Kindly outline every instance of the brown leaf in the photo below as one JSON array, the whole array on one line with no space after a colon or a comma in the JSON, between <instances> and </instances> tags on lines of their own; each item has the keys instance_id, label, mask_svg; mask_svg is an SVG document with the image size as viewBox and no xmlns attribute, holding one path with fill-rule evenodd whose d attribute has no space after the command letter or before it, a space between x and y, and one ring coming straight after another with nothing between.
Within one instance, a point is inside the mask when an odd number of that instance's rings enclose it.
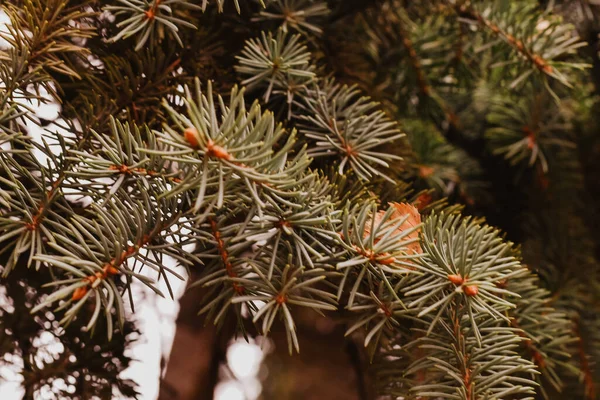
<instances>
[{"instance_id":1,"label":"brown leaf","mask_svg":"<svg viewBox=\"0 0 600 400\"><path fill-rule=\"evenodd\" d=\"M421 217L417 208L411 204L391 202L388 204L395 209L389 219L390 221L397 220L404 218L408 213L409 217L405 222L397 228L397 234L410 229L420 224L421 222ZM421 244L417 241L406 246L411 251L416 254L422 253ZM402 241L411 239L418 238L420 229L417 229L402 238ZM380 210L375 217L375 226L377 226L381 221L386 212L385 210ZM365 227L364 238L370 234L370 225Z\"/></svg>"}]
</instances>

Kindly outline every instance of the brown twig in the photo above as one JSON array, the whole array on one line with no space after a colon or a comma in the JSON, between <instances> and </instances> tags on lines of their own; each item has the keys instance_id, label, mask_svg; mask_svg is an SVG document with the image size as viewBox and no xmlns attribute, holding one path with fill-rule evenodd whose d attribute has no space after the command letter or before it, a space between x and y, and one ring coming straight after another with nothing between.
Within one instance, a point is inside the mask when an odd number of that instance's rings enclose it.
<instances>
[{"instance_id":1,"label":"brown twig","mask_svg":"<svg viewBox=\"0 0 600 400\"><path fill-rule=\"evenodd\" d=\"M524 45L523 41L515 37L501 28L496 24L483 16L472 8L463 4L461 5L457 5L456 8L459 14L475 20L482 26L486 28L505 41L519 53L542 72L547 75L552 75L553 69L551 65L543 57L529 49Z\"/></svg>"}]
</instances>

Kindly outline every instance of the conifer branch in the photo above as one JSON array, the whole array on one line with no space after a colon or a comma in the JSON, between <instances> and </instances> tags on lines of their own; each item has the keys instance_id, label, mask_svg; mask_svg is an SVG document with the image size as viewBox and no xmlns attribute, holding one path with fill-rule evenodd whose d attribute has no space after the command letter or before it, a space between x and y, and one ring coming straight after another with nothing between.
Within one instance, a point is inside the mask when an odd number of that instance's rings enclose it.
<instances>
[{"instance_id":1,"label":"conifer branch","mask_svg":"<svg viewBox=\"0 0 600 400\"><path fill-rule=\"evenodd\" d=\"M574 54L578 48L584 45L569 27L551 16L546 16L537 10L537 6L532 4L519 4L515 3L508 6L497 5L483 6L470 2L455 3L458 14L468 20L474 21L492 35L499 38L509 46L513 52L526 61L535 70L521 71L510 85L514 87L524 82L536 70L543 76L553 79L565 85L570 86L569 77L566 73L570 70L586 68L587 64L562 61L568 57Z\"/></svg>"},{"instance_id":2,"label":"conifer branch","mask_svg":"<svg viewBox=\"0 0 600 400\"><path fill-rule=\"evenodd\" d=\"M60 0L53 0L45 2L38 0L27 0L22 4L22 8L9 2L2 7L12 22L7 27L7 32L0 33L0 38L6 41L10 47L6 50L0 50L0 79L2 90L0 94L0 129L3 136L7 133L18 136L19 129L16 124L23 118L29 118L30 104L36 101L43 102L48 101L39 95L39 89L42 87L50 94L51 98L57 100L57 91L52 85L54 79L50 76L53 72L77 78L81 78L71 57L82 58L89 54L90 50L76 43L94 36L93 30L85 25L85 21L92 13L83 11L77 6L69 6L68 2ZM8 139L0 136L0 143Z\"/></svg>"},{"instance_id":3,"label":"conifer branch","mask_svg":"<svg viewBox=\"0 0 600 400\"><path fill-rule=\"evenodd\" d=\"M75 369L64 352L59 362L37 362L29 342L51 318L51 333L57 333L60 321L66 333L55 337L77 353L75 362L92 365L81 331L104 333L89 338L94 345L107 337L113 340L96 359L113 370L76 369L94 381L90 390L78 387L82 396L108 398L124 387L124 395L134 395L132 387L116 376L122 368L111 356L123 353L126 297L134 310L132 288L135 281L162 295L165 290L173 297L172 277L182 278L177 268L198 269L192 289L203 288L197 311L219 327L234 315L242 333L268 335L279 323L285 330L289 352L299 351L302 339L297 329L307 310L343 321L348 336L363 343L372 362L377 393L401 398L490 399L596 395L597 318L593 317L598 273L593 210L585 177L595 166L588 158L595 148L590 115L594 97L579 74L585 67L576 53L583 44L556 11L542 11L536 2L470 1L376 1L275 0L269 1L116 0L112 2L17 0L4 7L10 18L0 54L0 261L13 310L0 306L0 342L10 344L9 352L27 357L22 374L31 398L55 376L67 377ZM479 217L461 217L462 201L471 215L485 215L523 243L523 255L540 279L523 267L513 244ZM509 196L502 185L521 176L493 155L505 156L509 164L526 164L534 168L523 188L512 184ZM59 117L50 128L35 108L49 98L61 102ZM537 227L521 227L521 213L547 218ZM36 329L10 331L24 321L33 321ZM230 5L238 14L221 15ZM246 88L236 86L234 70Z\"/></svg>"},{"instance_id":4,"label":"conifer branch","mask_svg":"<svg viewBox=\"0 0 600 400\"><path fill-rule=\"evenodd\" d=\"M301 116L300 132L312 141L307 154L312 157L335 157L339 160L338 165L339 174L343 174L347 164L362 180L368 180L373 177L378 176L389 179L379 168L389 168L388 161L399 160L399 156L378 150L384 145L390 143L403 137L395 122L389 119L385 113L379 109L379 104L360 94L356 88L338 84L331 80L322 82L318 87L314 87L307 96L307 102L303 106L306 114Z\"/></svg>"},{"instance_id":5,"label":"conifer branch","mask_svg":"<svg viewBox=\"0 0 600 400\"><path fill-rule=\"evenodd\" d=\"M495 154L502 154L513 165L526 164L530 167L538 164L544 174L548 172L555 148L561 148L574 149L574 143L569 135L570 122L564 115L562 109L558 106L544 93L537 93L533 92L525 97L521 96L519 100L509 96L500 98L492 104L488 119L491 126L486 130L485 134L489 144Z\"/></svg>"},{"instance_id":6,"label":"conifer branch","mask_svg":"<svg viewBox=\"0 0 600 400\"><path fill-rule=\"evenodd\" d=\"M314 80L315 76L314 68L310 63L311 56L307 49L306 45L302 43L299 34L293 35L288 39L288 35L283 29L279 29L275 37L270 31L268 35L262 32L261 40L253 39L247 41L241 55L237 57L239 64L235 69L243 76L250 76L242 81L242 85L247 85L248 89L262 88L264 92L264 101L268 103L272 95L284 96L290 108L296 94L306 91L307 85Z\"/></svg>"},{"instance_id":7,"label":"conifer branch","mask_svg":"<svg viewBox=\"0 0 600 400\"><path fill-rule=\"evenodd\" d=\"M323 2L315 2L311 0L272 0L267 3L265 9L260 11L257 16L252 19L253 21L262 22L276 21L280 25L284 32L292 29L303 34L322 34L323 31L318 22L322 22L323 18L329 15L330 11L327 4Z\"/></svg>"},{"instance_id":8,"label":"conifer branch","mask_svg":"<svg viewBox=\"0 0 600 400\"><path fill-rule=\"evenodd\" d=\"M155 39L150 41L152 44L159 36L161 31L168 30L181 47L183 43L178 33L181 27L196 29L195 25L177 16L178 9L202 10L202 7L186 0L118 0L119 5L110 5L105 7L105 10L112 12L118 17L124 16L125 19L123 19L115 25L121 29L118 34L111 38L112 42L128 38L135 35L137 39L135 50L140 51L150 38Z\"/></svg>"}]
</instances>

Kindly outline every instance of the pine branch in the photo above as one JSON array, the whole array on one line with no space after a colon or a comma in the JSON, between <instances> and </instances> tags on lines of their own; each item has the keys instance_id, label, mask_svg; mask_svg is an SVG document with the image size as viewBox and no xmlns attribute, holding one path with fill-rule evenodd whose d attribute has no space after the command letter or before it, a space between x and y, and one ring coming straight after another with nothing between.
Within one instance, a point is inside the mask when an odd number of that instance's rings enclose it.
<instances>
[{"instance_id":1,"label":"pine branch","mask_svg":"<svg viewBox=\"0 0 600 400\"><path fill-rule=\"evenodd\" d=\"M175 39L179 45L183 47L183 43L178 33L181 27L193 29L197 27L178 15L180 10L186 9L195 10L202 10L202 7L186 0L118 0L119 5L110 5L105 7L106 11L113 12L118 17L124 16L122 20L115 25L121 29L118 34L110 39L114 42L134 36L137 37L135 51L141 50L150 38L150 44L155 43L156 39L160 37L162 31L167 30Z\"/></svg>"},{"instance_id":2,"label":"pine branch","mask_svg":"<svg viewBox=\"0 0 600 400\"><path fill-rule=\"evenodd\" d=\"M1 33L0 37L9 44L8 50L0 50L0 80L4 89L0 95L0 126L3 136L7 133L15 136L19 132L18 123L24 118L30 118L31 104L37 101L48 101L39 95L39 89L43 87L54 100L58 94L53 86L52 73L58 73L77 79L81 78L75 65L77 63L69 58L81 59L88 55L90 50L76 43L94 36L93 30L87 27L84 21L94 14L82 11L78 6L69 6L69 2L58 0L43 2L36 0L26 0L21 7L8 3L2 7L12 21L7 27L7 32ZM10 139L0 136L0 143Z\"/></svg>"},{"instance_id":3,"label":"pine branch","mask_svg":"<svg viewBox=\"0 0 600 400\"><path fill-rule=\"evenodd\" d=\"M83 216L75 216L71 222L62 220L60 225L54 224L51 228L61 233L54 234L48 245L53 251L49 253L36 255L34 259L63 271L64 277L47 285L59 288L33 308L32 313L45 308L57 301L68 298L58 306L58 310L68 308L61 322L65 324L73 320L86 301L91 298L95 298L95 310L86 327L86 331L94 328L103 307L107 326L106 330L109 340L113 333L112 310L116 306L116 315L120 328L124 323L124 305L117 284L124 282L120 279L114 280L108 278L125 276L125 290L130 291L131 278L136 278L160 295L163 295L151 279L135 272L135 265L126 262L131 259L157 271L158 279L164 278L170 291L166 271L178 278L182 277L162 264L160 254L172 255L171 246L163 247L163 241L173 234L168 230L182 217L173 203L152 204L149 200L126 203L116 199L103 203L104 209L92 204L94 218Z\"/></svg>"},{"instance_id":4,"label":"pine branch","mask_svg":"<svg viewBox=\"0 0 600 400\"><path fill-rule=\"evenodd\" d=\"M173 193L199 185L198 193L193 210L198 211L206 202L211 202L219 209L225 202L225 187L239 183L245 184L250 194L260 208L264 207L264 203L258 195L259 188L272 187L285 187L294 183L293 176L284 171L288 153L296 140L293 132L274 151L274 145L279 142L285 132L281 125L275 126L273 115L268 112L261 114L260 107L256 101L247 112L243 96L243 90L239 91L236 86L231 92L229 108L224 105L222 98L217 98L221 119L217 118L216 106L212 93L212 87L209 81L206 96L201 92L199 80L196 80L195 95L186 90L187 98L185 102L189 116L182 115L165 103L177 130L165 125L165 133L156 133L165 149L158 150L144 150L148 154L159 154L166 160L202 166L202 173L188 176ZM303 151L294 156L296 173L302 173L309 163ZM228 179L234 174L240 177L232 180Z\"/></svg>"},{"instance_id":5,"label":"pine branch","mask_svg":"<svg viewBox=\"0 0 600 400\"><path fill-rule=\"evenodd\" d=\"M516 87L530 77L540 76L546 78L550 78L570 87L568 70L587 68L587 64L564 61L580 47L584 45L572 32L571 28L567 25L563 24L557 19L539 12L537 6L528 3L504 5L500 2L487 7L473 3L468 2L455 4L458 13L468 21L474 21L491 35L500 39L516 54L533 68L519 72L512 82L510 87ZM499 65L515 64L515 60L499 61ZM547 80L543 79L545 85L552 93Z\"/></svg>"},{"instance_id":6,"label":"pine branch","mask_svg":"<svg viewBox=\"0 0 600 400\"><path fill-rule=\"evenodd\" d=\"M515 99L511 97L502 98L493 104L488 120L491 126L485 133L489 144L495 154L502 154L514 166L524 162L530 167L539 164L544 174L548 172L550 159L553 155L553 147L572 149L576 146L569 136L570 122L563 113L562 109L555 105L553 101L543 94L533 92L525 98Z\"/></svg>"},{"instance_id":7,"label":"pine branch","mask_svg":"<svg viewBox=\"0 0 600 400\"><path fill-rule=\"evenodd\" d=\"M360 94L356 87L337 84L332 80L322 82L308 93L306 104L303 105L305 114L300 117L301 125L299 131L310 140L308 154L312 157L335 157L339 160L338 167L339 174L343 174L347 164L362 180L368 180L375 176L379 176L389 179L379 168L389 168L388 162L400 159L400 157L380 150L383 145L390 143L403 137L398 128L396 122L390 120L383 111L379 110L379 104Z\"/></svg>"},{"instance_id":8,"label":"pine branch","mask_svg":"<svg viewBox=\"0 0 600 400\"><path fill-rule=\"evenodd\" d=\"M289 353L299 350L297 313L308 309L325 316L342 315L348 334L361 341L374 362L379 393L405 398L531 398L537 392L546 397L573 389L578 365L583 382L573 393L594 396L597 319L593 317L598 269L590 220L594 220L584 192L579 133L590 119L572 114L590 112L592 100L576 73L585 67L575 55L582 44L557 15L541 11L535 2L469 1L378 2L286 0L233 2L238 13L213 19L231 2L207 2L180 0L119 0L106 5L99 16L97 2L24 0L8 5L12 25L4 36L13 48L0 53L0 141L0 238L3 272L12 283L24 277L39 294L23 315L45 309L68 329L106 332L109 338L124 326L124 302L136 280L162 295L162 280L173 297L170 280L179 273L164 262L168 256L182 268L198 268L198 279L192 286L206 289L198 311L219 326L233 314L243 334L252 329L265 336L279 323L286 331ZM536 167L526 183L540 181L512 197L530 197L537 216L552 211L536 229L513 227L509 234L524 241L525 256L540 280L520 264L512 244L480 218L460 217L461 205L446 206L461 198L479 216L484 199L481 165L491 165L482 151L483 137L496 154ZM34 116L44 88L63 105L58 125L65 135L46 129L39 142L24 134L26 125L46 123ZM61 363L29 363L24 374L31 385L43 385L62 372ZM110 398L115 384L110 371L91 372L99 389L81 393ZM372 100L348 82L357 81L383 105ZM30 354L26 338L11 346ZM578 97L557 83L581 87ZM409 137L405 141L395 118L401 118ZM235 69L249 90L235 86ZM198 74L217 79L201 86ZM262 109L254 95L276 113ZM338 77L326 79L335 64ZM548 101L551 96L577 105ZM469 154L456 146L467 143ZM28 397L42 389L28 388ZM449 132L450 143L439 132Z\"/></svg>"},{"instance_id":9,"label":"pine branch","mask_svg":"<svg viewBox=\"0 0 600 400\"><path fill-rule=\"evenodd\" d=\"M311 56L307 49L306 45L302 43L299 34L289 37L283 29L279 29L275 38L269 31L268 35L263 32L260 40L256 39L248 40L240 56L236 57L239 63L235 70L243 76L250 76L242 81L242 85L247 85L249 90L260 88L264 91L264 101L269 102L272 94L276 96L284 96L289 108L294 100L294 96L306 92L308 84L313 81L315 77L314 68L310 63Z\"/></svg>"},{"instance_id":10,"label":"pine branch","mask_svg":"<svg viewBox=\"0 0 600 400\"><path fill-rule=\"evenodd\" d=\"M304 35L313 34L319 35L323 33L321 26L325 17L329 15L330 11L326 2L310 0L274 0L267 3L265 9L260 11L257 16L252 18L252 21L261 22L269 22L273 21L279 24L284 32L288 32L288 30L294 30Z\"/></svg>"},{"instance_id":11,"label":"pine branch","mask_svg":"<svg viewBox=\"0 0 600 400\"><path fill-rule=\"evenodd\" d=\"M492 320L503 320L509 322L503 312L514 307L514 304L503 298L517 295L505 289L499 288L496 282L513 277L521 277L527 272L510 254L510 243L504 243L499 237L499 232L488 226L480 226L477 221L469 218L463 220L457 215L433 215L428 218L423 230L423 250L428 255L417 269L427 275L402 289L407 297L423 293L408 304L409 308L419 308L419 318L438 310L427 331L431 333L443 314L457 308L464 308L464 315L469 317L475 339L481 344L479 335L478 320L483 316Z\"/></svg>"},{"instance_id":12,"label":"pine branch","mask_svg":"<svg viewBox=\"0 0 600 400\"><path fill-rule=\"evenodd\" d=\"M503 282L499 284L520 296L514 301L517 307L508 312L511 319L511 326L520 330L517 334L527 340L521 342L521 353L523 357L532 361L541 373L534 378L540 386L540 391L544 398L550 398L546 385L550 386L559 393L563 391L565 377L577 375L577 370L571 365L570 358L574 341L571 335L572 323L565 314L558 311L549 305L550 301L549 292L540 288L540 281L532 275L520 279Z\"/></svg>"},{"instance_id":13,"label":"pine branch","mask_svg":"<svg viewBox=\"0 0 600 400\"><path fill-rule=\"evenodd\" d=\"M427 187L433 188L440 196L456 196L461 199L467 204L473 204L477 200L481 201L485 196L485 183L482 178L483 172L482 168L476 160L470 157L460 148L449 143L433 124L424 124L418 120L404 120L404 126L413 154L407 157L409 167L417 178L417 183L425 182Z\"/></svg>"}]
</instances>

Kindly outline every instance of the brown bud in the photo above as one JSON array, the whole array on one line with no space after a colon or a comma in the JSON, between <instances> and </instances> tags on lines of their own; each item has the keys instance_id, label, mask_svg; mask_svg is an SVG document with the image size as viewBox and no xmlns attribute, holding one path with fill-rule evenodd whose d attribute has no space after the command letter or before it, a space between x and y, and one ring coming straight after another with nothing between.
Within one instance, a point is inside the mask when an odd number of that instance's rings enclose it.
<instances>
[{"instance_id":1,"label":"brown bud","mask_svg":"<svg viewBox=\"0 0 600 400\"><path fill-rule=\"evenodd\" d=\"M209 156L213 156L217 158L228 160L230 160L232 156L228 153L226 149L222 147L215 144L211 139L208 140L207 149L207 153Z\"/></svg>"},{"instance_id":2,"label":"brown bud","mask_svg":"<svg viewBox=\"0 0 600 400\"><path fill-rule=\"evenodd\" d=\"M284 294L278 294L276 298L277 305L278 304L282 304L286 302L287 300L287 296Z\"/></svg>"},{"instance_id":3,"label":"brown bud","mask_svg":"<svg viewBox=\"0 0 600 400\"><path fill-rule=\"evenodd\" d=\"M79 300L85 296L88 290L87 286L82 286L84 287L80 287L75 290L72 295L72 300L76 301Z\"/></svg>"},{"instance_id":4,"label":"brown bud","mask_svg":"<svg viewBox=\"0 0 600 400\"><path fill-rule=\"evenodd\" d=\"M377 262L384 265L388 265L392 264L396 261L395 257L388 255L390 254L386 252L386 253L379 254L378 256L383 257L387 257L382 259L377 259Z\"/></svg>"},{"instance_id":5,"label":"brown bud","mask_svg":"<svg viewBox=\"0 0 600 400\"><path fill-rule=\"evenodd\" d=\"M454 284L458 286L463 284L464 280L464 278L459 274L455 275L448 275L448 279Z\"/></svg>"},{"instance_id":6,"label":"brown bud","mask_svg":"<svg viewBox=\"0 0 600 400\"><path fill-rule=\"evenodd\" d=\"M436 170L432 167L424 165L420 165L422 166L419 166L419 176L423 178L427 178L432 175L435 171Z\"/></svg>"},{"instance_id":7,"label":"brown bud","mask_svg":"<svg viewBox=\"0 0 600 400\"><path fill-rule=\"evenodd\" d=\"M114 275L119 274L119 270L112 265L110 264L109 264L104 267L104 268L107 275Z\"/></svg>"},{"instance_id":8,"label":"brown bud","mask_svg":"<svg viewBox=\"0 0 600 400\"><path fill-rule=\"evenodd\" d=\"M190 127L184 130L184 137L186 141L190 144L190 146L194 148L198 148L199 146L199 134L196 128L194 127Z\"/></svg>"},{"instance_id":9,"label":"brown bud","mask_svg":"<svg viewBox=\"0 0 600 400\"><path fill-rule=\"evenodd\" d=\"M463 290L466 295L470 297L476 296L478 293L478 286L476 285L468 285L470 286L465 286Z\"/></svg>"}]
</instances>

